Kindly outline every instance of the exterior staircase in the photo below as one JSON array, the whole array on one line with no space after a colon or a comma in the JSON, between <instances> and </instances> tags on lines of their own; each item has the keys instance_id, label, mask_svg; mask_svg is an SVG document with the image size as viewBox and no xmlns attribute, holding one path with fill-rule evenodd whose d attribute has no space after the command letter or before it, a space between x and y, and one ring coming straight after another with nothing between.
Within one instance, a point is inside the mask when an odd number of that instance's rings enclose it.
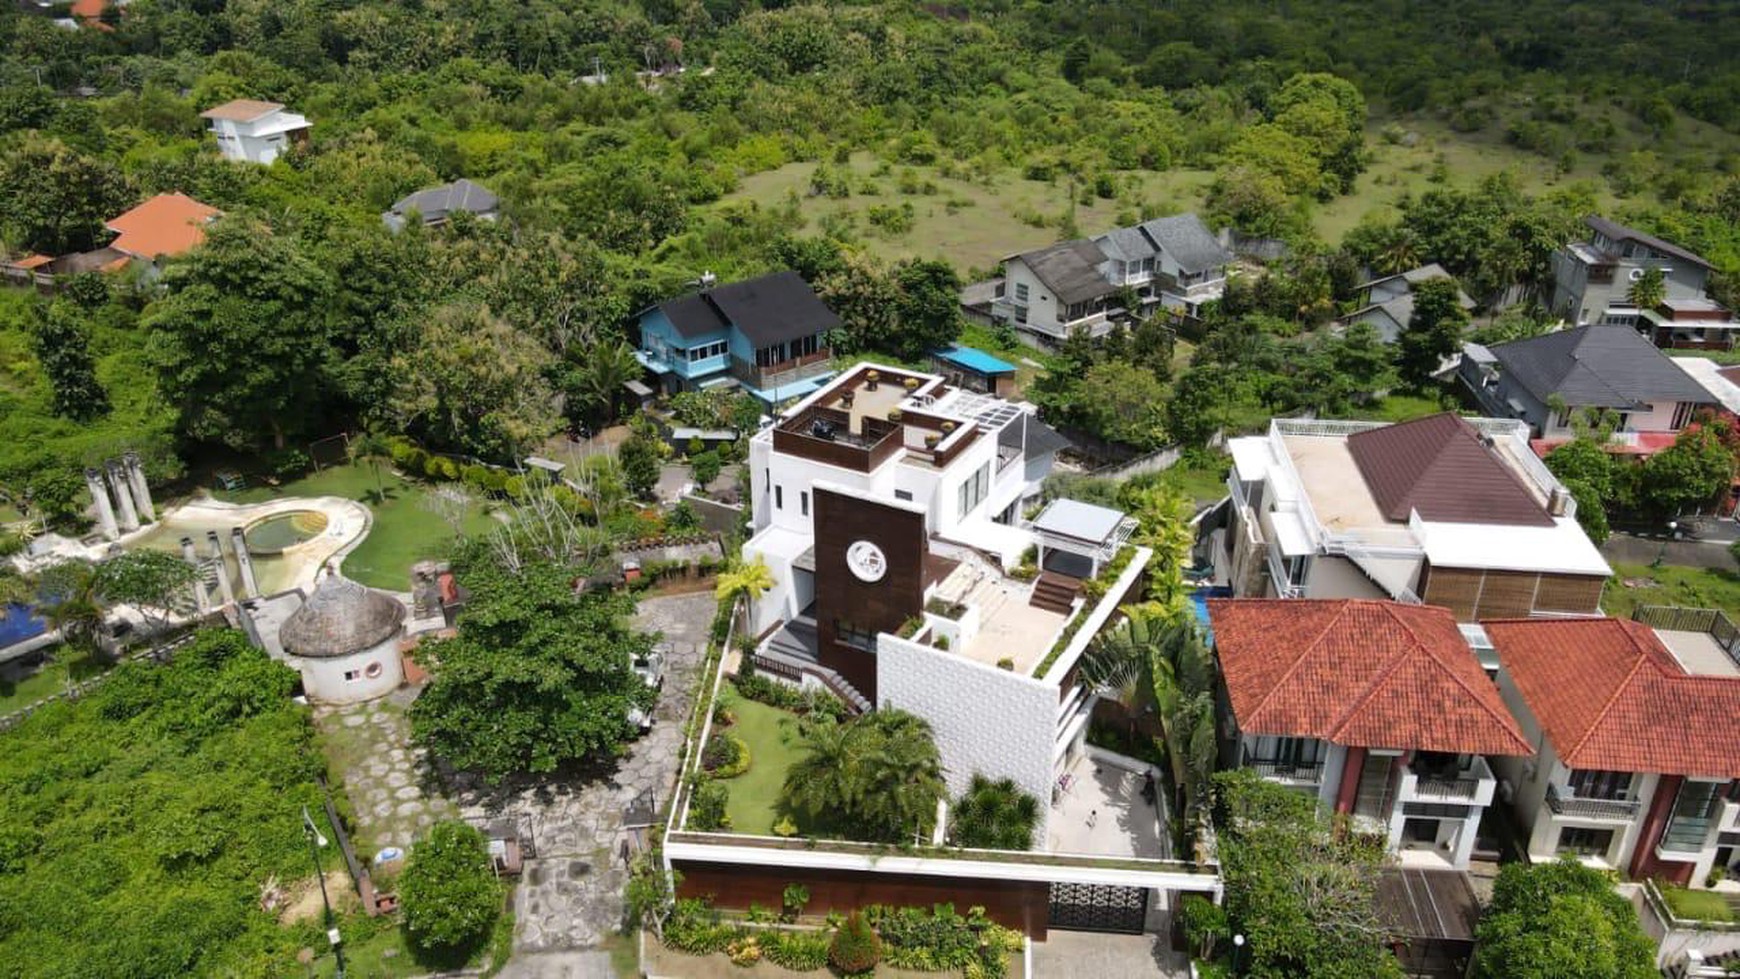
<instances>
[{"instance_id":1,"label":"exterior staircase","mask_svg":"<svg viewBox=\"0 0 1740 979\"><path fill-rule=\"evenodd\" d=\"M1080 580L1068 576L1047 571L1041 573L1035 583L1028 603L1033 607L1066 615L1071 611L1073 603L1080 590Z\"/></svg>"},{"instance_id":2,"label":"exterior staircase","mask_svg":"<svg viewBox=\"0 0 1740 979\"><path fill-rule=\"evenodd\" d=\"M874 705L848 681L834 670L820 663L815 656L818 640L814 617L801 616L782 625L767 642L752 657L756 668L795 684L802 685L805 676L812 677L859 714L869 711Z\"/></svg>"},{"instance_id":3,"label":"exterior staircase","mask_svg":"<svg viewBox=\"0 0 1740 979\"><path fill-rule=\"evenodd\" d=\"M1661 970L1663 976L1667 979L1718 979L1736 974L1733 970L1740 970L1740 951L1730 951L1709 956L1700 964L1693 965L1685 957Z\"/></svg>"}]
</instances>

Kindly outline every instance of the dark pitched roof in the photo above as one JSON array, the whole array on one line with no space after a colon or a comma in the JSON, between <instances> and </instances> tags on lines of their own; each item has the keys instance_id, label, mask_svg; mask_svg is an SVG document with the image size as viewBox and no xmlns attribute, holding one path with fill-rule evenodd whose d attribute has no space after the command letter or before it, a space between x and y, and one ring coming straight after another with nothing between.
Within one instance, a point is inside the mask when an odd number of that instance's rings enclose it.
<instances>
[{"instance_id":1,"label":"dark pitched roof","mask_svg":"<svg viewBox=\"0 0 1740 979\"><path fill-rule=\"evenodd\" d=\"M1389 520L1406 521L1411 511L1418 511L1422 519L1437 522L1554 526L1553 518L1505 462L1501 460L1467 421L1452 413L1444 413L1356 433L1347 437L1347 447L1379 507Z\"/></svg>"},{"instance_id":2,"label":"dark pitched roof","mask_svg":"<svg viewBox=\"0 0 1740 979\"><path fill-rule=\"evenodd\" d=\"M1499 655L1499 660L1565 765L1580 769L1740 778L1740 678L1688 674L1652 630L1640 623L1609 618L1488 621L1482 624Z\"/></svg>"},{"instance_id":3,"label":"dark pitched roof","mask_svg":"<svg viewBox=\"0 0 1740 979\"><path fill-rule=\"evenodd\" d=\"M782 272L714 288L701 295L757 347L787 341L838 328L840 323L839 317L819 299L809 285L794 270Z\"/></svg>"},{"instance_id":4,"label":"dark pitched roof","mask_svg":"<svg viewBox=\"0 0 1740 979\"><path fill-rule=\"evenodd\" d=\"M464 178L452 183L424 189L404 197L393 205L390 213L402 215L417 211L426 222L441 219L454 212L488 213L495 210L500 203L497 195L481 186Z\"/></svg>"},{"instance_id":5,"label":"dark pitched roof","mask_svg":"<svg viewBox=\"0 0 1740 979\"><path fill-rule=\"evenodd\" d=\"M1506 373L1542 402L1557 394L1567 405L1634 409L1653 402L1709 402L1709 394L1651 343L1632 329L1615 326L1584 326L1491 346L1490 351Z\"/></svg>"},{"instance_id":6,"label":"dark pitched roof","mask_svg":"<svg viewBox=\"0 0 1740 979\"><path fill-rule=\"evenodd\" d=\"M998 442L1000 446L1024 450L1024 458L1036 458L1055 453L1070 447L1072 443L1063 435L1030 412L1022 411L1018 418L999 431Z\"/></svg>"},{"instance_id":7,"label":"dark pitched roof","mask_svg":"<svg viewBox=\"0 0 1740 979\"><path fill-rule=\"evenodd\" d=\"M1086 301L1117 292L1117 287L1108 282L1098 268L1106 259L1099 247L1088 240L1073 240L1022 254L1017 256L1054 295L1059 301L1068 304Z\"/></svg>"},{"instance_id":8,"label":"dark pitched roof","mask_svg":"<svg viewBox=\"0 0 1740 979\"><path fill-rule=\"evenodd\" d=\"M1213 599L1208 602L1217 654L1235 719L1243 733L1316 737L1345 746L1527 756L1534 751L1463 636L1447 608L1369 600Z\"/></svg>"},{"instance_id":9,"label":"dark pitched roof","mask_svg":"<svg viewBox=\"0 0 1740 979\"><path fill-rule=\"evenodd\" d=\"M725 330L730 324L705 298L703 294L695 294L676 298L661 304L657 307L671 323L680 336L690 339Z\"/></svg>"},{"instance_id":10,"label":"dark pitched roof","mask_svg":"<svg viewBox=\"0 0 1740 979\"><path fill-rule=\"evenodd\" d=\"M1584 218L1587 226L1599 233L1616 241L1632 241L1645 246L1656 252L1688 261L1707 269L1712 268L1711 264L1701 256L1670 242L1644 233L1597 215L1589 215Z\"/></svg>"},{"instance_id":11,"label":"dark pitched roof","mask_svg":"<svg viewBox=\"0 0 1740 979\"><path fill-rule=\"evenodd\" d=\"M1093 240L1106 257L1127 261L1138 261L1152 256L1158 251L1153 241L1139 227L1117 228L1095 236Z\"/></svg>"},{"instance_id":12,"label":"dark pitched roof","mask_svg":"<svg viewBox=\"0 0 1740 979\"><path fill-rule=\"evenodd\" d=\"M794 271L784 271L671 299L654 307L662 312L681 336L690 339L725 330L734 325L757 347L807 336L841 326L838 316L821 301L806 282Z\"/></svg>"},{"instance_id":13,"label":"dark pitched roof","mask_svg":"<svg viewBox=\"0 0 1740 979\"><path fill-rule=\"evenodd\" d=\"M1186 272L1194 273L1215 269L1230 263L1233 259L1197 215L1188 213L1144 222L1139 228L1155 243L1156 248L1163 250Z\"/></svg>"}]
</instances>

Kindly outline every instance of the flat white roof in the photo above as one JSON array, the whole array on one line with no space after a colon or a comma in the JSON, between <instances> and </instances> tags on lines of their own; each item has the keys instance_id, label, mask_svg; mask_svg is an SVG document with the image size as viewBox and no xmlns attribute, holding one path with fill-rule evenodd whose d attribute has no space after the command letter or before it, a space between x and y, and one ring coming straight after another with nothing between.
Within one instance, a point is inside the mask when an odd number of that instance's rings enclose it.
<instances>
[{"instance_id":1,"label":"flat white roof","mask_svg":"<svg viewBox=\"0 0 1740 979\"><path fill-rule=\"evenodd\" d=\"M1227 448L1232 457L1234 468L1242 481L1265 479L1273 460L1267 437L1247 436L1227 440Z\"/></svg>"},{"instance_id":2,"label":"flat white roof","mask_svg":"<svg viewBox=\"0 0 1740 979\"><path fill-rule=\"evenodd\" d=\"M1721 365L1710 359L1699 357L1669 357L1670 361L1680 368L1714 397L1729 411L1740 413L1740 388L1719 374Z\"/></svg>"},{"instance_id":3,"label":"flat white roof","mask_svg":"<svg viewBox=\"0 0 1740 979\"><path fill-rule=\"evenodd\" d=\"M1425 554L1433 566L1568 574L1609 576L1613 571L1573 518L1558 517L1552 527L1423 522Z\"/></svg>"},{"instance_id":4,"label":"flat white roof","mask_svg":"<svg viewBox=\"0 0 1740 979\"><path fill-rule=\"evenodd\" d=\"M1315 549L1296 512L1274 511L1269 515L1276 540L1283 554L1290 557L1312 555Z\"/></svg>"},{"instance_id":5,"label":"flat white roof","mask_svg":"<svg viewBox=\"0 0 1740 979\"><path fill-rule=\"evenodd\" d=\"M772 557L788 560L796 560L815 543L810 535L771 524L745 543L745 549Z\"/></svg>"}]
</instances>

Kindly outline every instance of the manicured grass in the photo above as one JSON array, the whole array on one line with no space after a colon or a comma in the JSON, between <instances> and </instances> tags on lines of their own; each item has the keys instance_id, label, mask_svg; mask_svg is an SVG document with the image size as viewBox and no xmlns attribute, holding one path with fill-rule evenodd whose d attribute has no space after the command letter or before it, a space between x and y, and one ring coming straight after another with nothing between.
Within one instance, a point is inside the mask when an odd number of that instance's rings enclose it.
<instances>
[{"instance_id":1,"label":"manicured grass","mask_svg":"<svg viewBox=\"0 0 1740 979\"><path fill-rule=\"evenodd\" d=\"M1722 922L1736 921L1734 910L1722 893L1685 888L1657 882L1658 889L1675 916L1683 919Z\"/></svg>"},{"instance_id":2,"label":"manicured grass","mask_svg":"<svg viewBox=\"0 0 1740 979\"><path fill-rule=\"evenodd\" d=\"M463 963L419 961L416 951L409 944L400 916L370 918L359 913L348 915L337 923L345 937L344 950L347 976L393 979L427 975L437 969L449 969L456 966L477 967L489 958L497 970L511 953L513 914L504 912L491 936ZM336 959L325 944L321 942L320 954L311 965L311 976L326 979L336 975Z\"/></svg>"},{"instance_id":3,"label":"manicured grass","mask_svg":"<svg viewBox=\"0 0 1740 979\"><path fill-rule=\"evenodd\" d=\"M1608 581L1603 594L1602 607L1609 615L1628 618L1637 607L1647 605L1672 605L1726 610L1730 615L1740 614L1740 574L1730 571L1667 565L1614 565L1615 576ZM1649 580L1653 583L1640 587L1625 587L1625 579Z\"/></svg>"},{"instance_id":4,"label":"manicured grass","mask_svg":"<svg viewBox=\"0 0 1740 979\"><path fill-rule=\"evenodd\" d=\"M1228 495L1226 479L1231 457L1219 455L1205 461L1201 464L1188 466L1182 463L1165 471L1165 479L1188 494L1198 506L1215 502Z\"/></svg>"},{"instance_id":5,"label":"manicured grass","mask_svg":"<svg viewBox=\"0 0 1740 979\"><path fill-rule=\"evenodd\" d=\"M721 699L736 714L737 723L727 730L745 742L751 754L751 767L745 774L724 782L730 793L727 809L732 831L752 835L772 835L772 826L780 818L776 811L787 771L799 756L795 746L795 714L743 698L728 690Z\"/></svg>"},{"instance_id":6,"label":"manicured grass","mask_svg":"<svg viewBox=\"0 0 1740 979\"><path fill-rule=\"evenodd\" d=\"M82 681L105 672L113 665L60 649L54 651L50 660L34 671L15 682L0 679L0 715L8 714L66 689L69 671L74 682Z\"/></svg>"},{"instance_id":7,"label":"manicured grass","mask_svg":"<svg viewBox=\"0 0 1740 979\"><path fill-rule=\"evenodd\" d=\"M848 214L855 234L879 257L890 260L914 257L946 259L962 272L990 270L1005 256L1052 244L1059 239L1060 218L1071 211L1080 234L1091 235L1118 225L1121 211L1140 210L1143 203L1162 214L1197 209L1212 177L1207 171L1122 171L1115 176L1123 188L1118 199L1071 205L1071 181L1063 176L1051 182L1027 181L1015 170L998 171L986 183L940 176L936 168L895 164L886 176L872 177L878 161L869 153L857 153L847 167L829 163L831 170L850 169L852 195L840 199L809 196L810 180L818 163L801 161L744 178L739 188L722 200L721 207L750 200L764 207L779 207L795 193L801 213L813 230L825 215ZM872 206L898 207L909 202L914 209L912 230L895 236L871 225L865 215ZM899 174L910 169L918 182L935 184L935 194L899 193ZM1022 216L1047 219L1040 227L1022 220Z\"/></svg>"},{"instance_id":8,"label":"manicured grass","mask_svg":"<svg viewBox=\"0 0 1740 979\"><path fill-rule=\"evenodd\" d=\"M240 503L255 503L288 497L337 496L360 501L371 509L374 519L366 538L342 562L344 574L366 585L399 591L408 590L410 568L416 561L444 556L454 537L450 524L424 505L435 487L426 483L409 481L393 473L383 461L378 470L365 461L354 464L331 467L276 487L254 486L235 492L216 491L217 498ZM498 526L480 502L472 504L461 527L467 535L480 535Z\"/></svg>"},{"instance_id":9,"label":"manicured grass","mask_svg":"<svg viewBox=\"0 0 1740 979\"><path fill-rule=\"evenodd\" d=\"M1438 398L1403 394L1390 394L1373 404L1362 406L1348 413L1345 417L1362 420L1393 422L1402 422L1441 412L1446 410Z\"/></svg>"}]
</instances>

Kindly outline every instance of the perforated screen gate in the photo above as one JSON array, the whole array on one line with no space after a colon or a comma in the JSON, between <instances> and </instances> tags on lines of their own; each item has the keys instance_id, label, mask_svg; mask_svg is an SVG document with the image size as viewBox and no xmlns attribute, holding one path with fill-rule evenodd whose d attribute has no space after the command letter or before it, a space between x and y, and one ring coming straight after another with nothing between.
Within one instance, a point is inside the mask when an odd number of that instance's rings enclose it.
<instances>
[{"instance_id":1,"label":"perforated screen gate","mask_svg":"<svg viewBox=\"0 0 1740 979\"><path fill-rule=\"evenodd\" d=\"M1150 889L1139 887L1066 883L1051 883L1050 888L1049 927L1067 930L1136 934L1143 933Z\"/></svg>"}]
</instances>

